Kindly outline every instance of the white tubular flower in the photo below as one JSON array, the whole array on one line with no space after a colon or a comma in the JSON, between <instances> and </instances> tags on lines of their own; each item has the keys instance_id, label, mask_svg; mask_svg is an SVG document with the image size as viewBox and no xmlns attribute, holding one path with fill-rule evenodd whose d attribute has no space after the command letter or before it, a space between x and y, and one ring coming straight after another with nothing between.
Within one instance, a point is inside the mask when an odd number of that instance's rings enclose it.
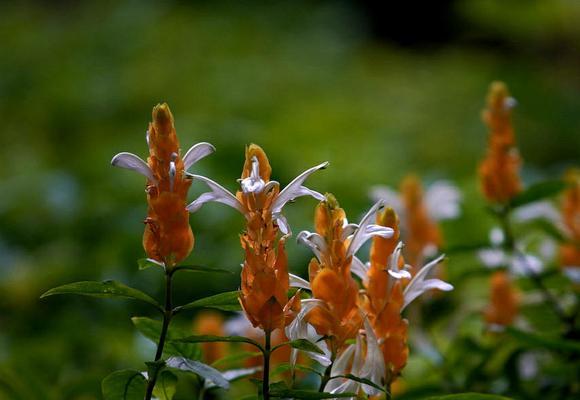
<instances>
[{"instance_id":1,"label":"white tubular flower","mask_svg":"<svg viewBox=\"0 0 580 400\"><path fill-rule=\"evenodd\" d=\"M317 233L306 231L301 231L297 236L297 242L305 245L310 248L318 260L322 263L323 261L322 259L323 255L327 250L327 246L324 238Z\"/></svg>"},{"instance_id":2,"label":"white tubular flower","mask_svg":"<svg viewBox=\"0 0 580 400\"><path fill-rule=\"evenodd\" d=\"M392 228L385 227L371 223L374 219L376 212L383 207L384 203L383 201L379 200L364 216L350 237L350 241L346 253L346 257L354 256L359 249L370 239L375 236L379 236L383 238L391 238L394 232Z\"/></svg>"},{"instance_id":3,"label":"white tubular flower","mask_svg":"<svg viewBox=\"0 0 580 400\"><path fill-rule=\"evenodd\" d=\"M460 203L462 200L462 195L458 188L450 182L445 180L440 180L432 183L428 188L425 194L425 200L429 214L433 219L438 221L457 218L460 214Z\"/></svg>"},{"instance_id":4,"label":"white tubular flower","mask_svg":"<svg viewBox=\"0 0 580 400\"><path fill-rule=\"evenodd\" d=\"M404 291L404 302L401 311L415 299L428 290L437 289L444 291L449 291L453 289L453 286L439 279L427 279L430 271L445 258L443 254L441 256L422 267L408 284Z\"/></svg>"},{"instance_id":5,"label":"white tubular flower","mask_svg":"<svg viewBox=\"0 0 580 400\"><path fill-rule=\"evenodd\" d=\"M350 239L346 253L347 258L352 256L352 263L351 268L353 272L362 279L366 279L364 275L369 268L355 256L356 252L360 249L363 244L374 236L379 236L385 238L391 238L394 232L393 229L371 223L375 214L382 206L382 202L378 201L364 216L359 224L345 224L343 232L343 240ZM324 263L323 256L327 251L327 244L324 238L316 232L302 231L297 236L297 242L309 247L320 263Z\"/></svg>"},{"instance_id":6,"label":"white tubular flower","mask_svg":"<svg viewBox=\"0 0 580 400\"><path fill-rule=\"evenodd\" d=\"M450 182L446 180L438 180L428 186L424 197L427 210L431 219L437 221L457 218L460 214L460 204L462 200L462 195L458 188ZM405 208L400 193L393 189L387 186L378 185L371 188L369 195L373 201L383 200L387 207L393 208L403 222L405 219Z\"/></svg>"},{"instance_id":7,"label":"white tubular flower","mask_svg":"<svg viewBox=\"0 0 580 400\"><path fill-rule=\"evenodd\" d=\"M564 275L568 277L568 279L570 279L572 283L576 284L580 283L580 266L563 266L562 270L563 270Z\"/></svg>"},{"instance_id":8,"label":"white tubular flower","mask_svg":"<svg viewBox=\"0 0 580 400\"><path fill-rule=\"evenodd\" d=\"M288 184L278 195L274 201L272 208L273 215L281 213L284 206L290 201L302 196L311 196L320 201L324 200L324 196L321 194L302 185L309 176L318 170L325 169L329 164L328 162L324 162L305 171Z\"/></svg>"},{"instance_id":9,"label":"white tubular flower","mask_svg":"<svg viewBox=\"0 0 580 400\"><path fill-rule=\"evenodd\" d=\"M367 379L374 383L380 387L384 387L384 381L386 374L386 368L382 352L381 352L377 338L370 323L366 317L364 322L366 337L366 353L365 362L358 377ZM376 388L369 385L363 384L363 390L369 395L380 395L381 391Z\"/></svg>"},{"instance_id":10,"label":"white tubular flower","mask_svg":"<svg viewBox=\"0 0 580 400\"><path fill-rule=\"evenodd\" d=\"M364 320L365 332L357 334L356 344L351 344L341 353L334 363L331 372L331 377L342 376L349 373L359 378L367 379L380 387L384 386L384 380L386 373L386 369L383 356L376 336L367 318ZM335 394L345 393L347 392L358 393L361 387L369 395L380 395L382 392L375 387L368 385L346 378L334 378L329 381L325 389L325 391Z\"/></svg>"},{"instance_id":11,"label":"white tubular flower","mask_svg":"<svg viewBox=\"0 0 580 400\"><path fill-rule=\"evenodd\" d=\"M399 269L399 262L401 255L402 250L404 246L403 242L399 242L396 247L392 254L390 255L389 260L389 267L388 272L390 276L397 280L404 279L411 279L411 275L407 268L408 266L407 264L403 270Z\"/></svg>"},{"instance_id":12,"label":"white tubular flower","mask_svg":"<svg viewBox=\"0 0 580 400\"><path fill-rule=\"evenodd\" d=\"M354 375L362 365L362 346L360 342L360 337L357 337L357 341L356 344L351 344L346 347L333 363L331 371L331 377L345 375L350 372ZM327 392L335 394L350 392L356 392L359 387L359 383L355 381L344 378L336 378L328 381L328 382L324 389Z\"/></svg>"},{"instance_id":13,"label":"white tubular flower","mask_svg":"<svg viewBox=\"0 0 580 400\"><path fill-rule=\"evenodd\" d=\"M127 169L132 170L144 176L157 186L158 182L148 164L138 156L132 153L126 152L121 152L114 156L111 161L111 165L118 167Z\"/></svg>"},{"instance_id":14,"label":"white tubular flower","mask_svg":"<svg viewBox=\"0 0 580 400\"><path fill-rule=\"evenodd\" d=\"M310 283L306 280L297 275L290 273L289 274L289 283L290 287L300 288L305 289L311 291L311 288Z\"/></svg>"},{"instance_id":15,"label":"white tubular flower","mask_svg":"<svg viewBox=\"0 0 580 400\"><path fill-rule=\"evenodd\" d=\"M387 208L388 207L393 209L400 218L404 213L404 208L402 200L399 192L387 186L382 185L378 185L371 187L369 194L372 201L377 202L382 200Z\"/></svg>"},{"instance_id":16,"label":"white tubular flower","mask_svg":"<svg viewBox=\"0 0 580 400\"><path fill-rule=\"evenodd\" d=\"M351 273L360 278L365 284L368 280L368 276L367 274L370 267L370 263L363 263L358 257L354 256L353 256L351 264Z\"/></svg>"},{"instance_id":17,"label":"white tubular flower","mask_svg":"<svg viewBox=\"0 0 580 400\"><path fill-rule=\"evenodd\" d=\"M480 249L477 253L479 259L485 267L492 269L500 267L508 267L512 274L520 276L527 276L541 273L544 267L544 261L538 257L531 254L526 249L525 241L520 241L516 242L514 251L507 251L500 247L505 240L503 231L498 228L493 228L490 233L490 239L492 247ZM543 243L549 244L547 241Z\"/></svg>"},{"instance_id":18,"label":"white tubular flower","mask_svg":"<svg viewBox=\"0 0 580 400\"><path fill-rule=\"evenodd\" d=\"M321 354L313 352L305 352L309 357L324 366L330 365L331 361L331 354L330 350L324 341L319 339L323 337L318 334L314 328L306 320L307 314L314 308L318 306L324 306L324 302L317 299L303 299L301 302L301 309L294 319L285 329L286 336L291 340L305 339L317 345L322 350L324 354ZM291 349L291 365L294 366L296 362L298 351L297 349Z\"/></svg>"},{"instance_id":19,"label":"white tubular flower","mask_svg":"<svg viewBox=\"0 0 580 400\"><path fill-rule=\"evenodd\" d=\"M187 171L197 162L215 151L215 147L209 143L205 142L201 142L192 146L186 153L183 158L184 168Z\"/></svg>"},{"instance_id":20,"label":"white tubular flower","mask_svg":"<svg viewBox=\"0 0 580 400\"><path fill-rule=\"evenodd\" d=\"M549 201L545 200L543 201L538 201L518 208L514 210L513 215L514 220L519 223L524 223L540 219L547 220L563 232L567 230L558 209Z\"/></svg>"},{"instance_id":21,"label":"white tubular flower","mask_svg":"<svg viewBox=\"0 0 580 400\"><path fill-rule=\"evenodd\" d=\"M264 189L265 185L264 180L260 177L259 172L259 162L255 155L252 159L252 166L250 176L244 179L239 180L242 190L244 194L253 193L260 193Z\"/></svg>"},{"instance_id":22,"label":"white tubular flower","mask_svg":"<svg viewBox=\"0 0 580 400\"><path fill-rule=\"evenodd\" d=\"M321 169L325 169L329 162L325 162L307 170L294 179L289 185L279 192L273 202L271 211L283 235L290 234L290 228L285 218L281 213L284 206L290 201L302 196L311 196L318 200L324 199L323 195L302 185L307 178L313 173ZM197 175L190 175L192 178L200 180L208 186L211 191L202 194L186 207L191 212L195 212L204 204L210 202L218 202L229 206L237 210L247 217L249 216L244 206L234 194L216 182L208 178ZM242 193L245 196L271 190L280 183L272 180L265 182L260 175L260 168L259 161L255 155L252 159L252 165L250 175L246 178L238 180L240 184Z\"/></svg>"},{"instance_id":23,"label":"white tubular flower","mask_svg":"<svg viewBox=\"0 0 580 400\"><path fill-rule=\"evenodd\" d=\"M158 181L146 161L145 161L135 154L127 152L121 152L113 157L110 163L114 166L135 171L144 176L153 184L157 185ZM195 163L215 151L214 146L205 142L201 142L194 145L188 150L183 158L184 168L186 171ZM175 171L170 170L169 174L175 174ZM147 133L147 141L149 145L148 135Z\"/></svg>"},{"instance_id":24,"label":"white tubular flower","mask_svg":"<svg viewBox=\"0 0 580 400\"><path fill-rule=\"evenodd\" d=\"M192 178L202 181L210 188L211 192L204 193L186 207L187 210L192 213L200 209L203 204L213 201L227 205L243 213L245 212L242 205L234 195L216 182L200 175L191 175Z\"/></svg>"}]
</instances>

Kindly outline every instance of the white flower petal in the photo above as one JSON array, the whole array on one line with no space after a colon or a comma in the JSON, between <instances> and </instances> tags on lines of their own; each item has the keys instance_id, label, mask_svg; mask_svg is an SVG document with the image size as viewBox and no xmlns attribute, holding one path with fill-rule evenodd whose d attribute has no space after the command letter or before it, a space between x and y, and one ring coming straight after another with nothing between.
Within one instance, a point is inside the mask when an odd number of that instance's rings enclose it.
<instances>
[{"instance_id":1,"label":"white flower petal","mask_svg":"<svg viewBox=\"0 0 580 400\"><path fill-rule=\"evenodd\" d=\"M368 281L368 277L367 275L369 268L369 266L363 263L358 257L354 256L353 255L351 266L351 273L358 277L364 282Z\"/></svg>"},{"instance_id":2,"label":"white flower petal","mask_svg":"<svg viewBox=\"0 0 580 400\"><path fill-rule=\"evenodd\" d=\"M449 291L453 289L453 286L438 279L427 279L429 272L444 259L444 254L421 268L414 277L405 289L404 292L404 303L401 309L401 311L416 298L425 292L432 289L438 289L444 291Z\"/></svg>"},{"instance_id":3,"label":"white flower petal","mask_svg":"<svg viewBox=\"0 0 580 400\"><path fill-rule=\"evenodd\" d=\"M343 226L343 230L341 238L343 240L345 240L355 233L358 228L358 224L348 224L348 223Z\"/></svg>"},{"instance_id":4,"label":"white flower petal","mask_svg":"<svg viewBox=\"0 0 580 400\"><path fill-rule=\"evenodd\" d=\"M372 220L376 213L383 205L383 201L378 201L365 215L362 219L357 230L353 234L346 253L347 257L354 255L366 241L374 236L380 236L384 238L388 238L392 236L394 232L392 228L384 227L379 225L371 224Z\"/></svg>"},{"instance_id":5,"label":"white flower petal","mask_svg":"<svg viewBox=\"0 0 580 400\"><path fill-rule=\"evenodd\" d=\"M121 152L113 157L111 161L111 165L118 167L128 169L135 171L148 178L152 182L157 186L158 182L148 164L142 159L136 155L132 153L126 152Z\"/></svg>"},{"instance_id":6,"label":"white flower petal","mask_svg":"<svg viewBox=\"0 0 580 400\"><path fill-rule=\"evenodd\" d=\"M410 279L413 277L412 276L409 271L405 270L395 271L391 269L388 270L389 275L398 280L403 279Z\"/></svg>"},{"instance_id":7,"label":"white flower petal","mask_svg":"<svg viewBox=\"0 0 580 400\"><path fill-rule=\"evenodd\" d=\"M381 352L377 338L370 323L366 317L364 323L366 335L367 350L366 352L365 363L360 373L359 377L368 379L380 387L384 387L384 380L386 373L386 368L382 352ZM363 390L370 395L380 395L381 391L372 386L363 384Z\"/></svg>"},{"instance_id":8,"label":"white flower petal","mask_svg":"<svg viewBox=\"0 0 580 400\"><path fill-rule=\"evenodd\" d=\"M440 180L431 184L425 194L425 200L428 212L431 218L435 220L453 219L458 217L460 214L460 203L462 199L462 195L458 188L448 181Z\"/></svg>"},{"instance_id":9,"label":"white flower petal","mask_svg":"<svg viewBox=\"0 0 580 400\"><path fill-rule=\"evenodd\" d=\"M340 353L334 362L332 366L331 372L331 376L345 375L345 374L349 373L349 366L352 359L355 353L356 347L354 344L350 344ZM328 382L324 389L326 392L337 393L344 392L344 390L338 391L345 382L347 380L342 378L336 378L338 379L333 379Z\"/></svg>"},{"instance_id":10,"label":"white flower petal","mask_svg":"<svg viewBox=\"0 0 580 400\"><path fill-rule=\"evenodd\" d=\"M313 173L319 170L327 167L329 163L325 162L309 169L302 173L291 182L279 193L272 206L272 213L280 213L285 204L293 200L298 197L308 195L313 197L320 201L324 200L324 196L317 192L309 189L303 186L302 185L307 178Z\"/></svg>"},{"instance_id":11,"label":"white flower petal","mask_svg":"<svg viewBox=\"0 0 580 400\"><path fill-rule=\"evenodd\" d=\"M183 158L184 168L187 171L194 164L198 161L210 154L215 152L215 147L209 143L205 142L201 142L192 146L186 153Z\"/></svg>"},{"instance_id":12,"label":"white flower petal","mask_svg":"<svg viewBox=\"0 0 580 400\"><path fill-rule=\"evenodd\" d=\"M289 235L291 234L291 230L287 220L282 214L275 214L273 216L280 231L283 235Z\"/></svg>"},{"instance_id":13,"label":"white flower petal","mask_svg":"<svg viewBox=\"0 0 580 400\"><path fill-rule=\"evenodd\" d=\"M331 361L331 353L324 341L320 341L321 337L311 325L306 320L307 314L315 307L324 305L324 301L317 299L305 299L301 301L301 309L298 314L290 324L285 329L286 336L291 340L304 339L309 341L317 345L322 350L324 354L322 354L311 352L305 352L309 357L324 366L330 365ZM297 352L291 352L291 359L292 365L296 364Z\"/></svg>"},{"instance_id":14,"label":"white flower petal","mask_svg":"<svg viewBox=\"0 0 580 400\"><path fill-rule=\"evenodd\" d=\"M372 201L377 202L383 200L385 206L391 208L401 217L404 213L404 207L398 192L387 186L378 185L372 187L370 191L370 197Z\"/></svg>"},{"instance_id":15,"label":"white flower petal","mask_svg":"<svg viewBox=\"0 0 580 400\"><path fill-rule=\"evenodd\" d=\"M478 251L477 255L480 260L486 267L491 268L496 268L500 266L508 264L508 257L502 249L488 248L490 249L483 249Z\"/></svg>"},{"instance_id":16,"label":"white flower petal","mask_svg":"<svg viewBox=\"0 0 580 400\"><path fill-rule=\"evenodd\" d=\"M563 266L562 268L564 275L568 277L574 284L580 283L580 266Z\"/></svg>"},{"instance_id":17,"label":"white flower petal","mask_svg":"<svg viewBox=\"0 0 580 400\"><path fill-rule=\"evenodd\" d=\"M239 180L241 187L243 194L254 193L259 193L263 191L266 185L265 181L260 177L259 172L259 161L257 157L253 155L252 159L252 163L251 172L249 176L243 179Z\"/></svg>"},{"instance_id":18,"label":"white flower petal","mask_svg":"<svg viewBox=\"0 0 580 400\"><path fill-rule=\"evenodd\" d=\"M308 231L301 231L297 236L297 242L305 245L309 247L317 258L318 260L322 262L322 256L326 249L327 248L325 240L317 233L312 233Z\"/></svg>"},{"instance_id":19,"label":"white flower petal","mask_svg":"<svg viewBox=\"0 0 580 400\"><path fill-rule=\"evenodd\" d=\"M504 243L505 237L504 230L499 227L495 227L490 230L489 236L490 242L493 246L500 246Z\"/></svg>"},{"instance_id":20,"label":"white flower petal","mask_svg":"<svg viewBox=\"0 0 580 400\"><path fill-rule=\"evenodd\" d=\"M516 274L522 276L537 275L542 271L544 266L542 261L538 257L518 251L517 253L512 256L511 265L512 271Z\"/></svg>"},{"instance_id":21,"label":"white flower petal","mask_svg":"<svg viewBox=\"0 0 580 400\"><path fill-rule=\"evenodd\" d=\"M244 214L244 210L242 205L234 195L226 189L211 179L198 175L190 175L192 178L200 180L206 184L210 188L211 192L207 192L201 195L186 207L189 212L195 212L205 203L212 201L224 204L234 208Z\"/></svg>"},{"instance_id":22,"label":"white flower petal","mask_svg":"<svg viewBox=\"0 0 580 400\"><path fill-rule=\"evenodd\" d=\"M254 328L250 322L247 318L244 313L240 312L237 315L227 320L224 325L224 330L227 335L229 335L259 337L263 336L263 331L257 328Z\"/></svg>"},{"instance_id":23,"label":"white flower petal","mask_svg":"<svg viewBox=\"0 0 580 400\"><path fill-rule=\"evenodd\" d=\"M297 275L290 273L289 274L289 279L290 287L293 287L302 288L310 291L311 289L310 283L306 280Z\"/></svg>"}]
</instances>

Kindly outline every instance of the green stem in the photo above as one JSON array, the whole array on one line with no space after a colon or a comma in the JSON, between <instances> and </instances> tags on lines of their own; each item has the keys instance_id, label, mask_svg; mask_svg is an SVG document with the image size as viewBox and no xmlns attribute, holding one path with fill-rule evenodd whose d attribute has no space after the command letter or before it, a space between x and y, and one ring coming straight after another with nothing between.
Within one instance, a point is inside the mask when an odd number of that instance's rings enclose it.
<instances>
[{"instance_id":1,"label":"green stem","mask_svg":"<svg viewBox=\"0 0 580 400\"><path fill-rule=\"evenodd\" d=\"M330 379L331 377L331 372L333 363L331 362L326 368L319 387L318 392L322 393L323 392L326 385Z\"/></svg>"},{"instance_id":2,"label":"green stem","mask_svg":"<svg viewBox=\"0 0 580 400\"><path fill-rule=\"evenodd\" d=\"M173 314L172 311L172 271L166 271L165 278L165 305L162 328L154 361L156 362L160 360L162 355L170 322ZM152 375L149 378L145 396L145 400L151 400L152 395L160 368L155 368Z\"/></svg>"},{"instance_id":3,"label":"green stem","mask_svg":"<svg viewBox=\"0 0 580 400\"><path fill-rule=\"evenodd\" d=\"M385 387L386 396L386 400L392 400L391 383L393 383L389 380L386 384Z\"/></svg>"},{"instance_id":4,"label":"green stem","mask_svg":"<svg viewBox=\"0 0 580 400\"><path fill-rule=\"evenodd\" d=\"M574 323L574 317L570 318L565 312L556 298L545 285L540 276L527 265L526 266L526 274L534 284L538 290L542 293L545 300L552 308L560 320L568 326ZM510 208L506 206L502 210L497 213L505 236L505 248L514 253L520 253L516 246L515 240L509 219ZM527 263L527 259L523 258L524 262Z\"/></svg>"},{"instance_id":5,"label":"green stem","mask_svg":"<svg viewBox=\"0 0 580 400\"><path fill-rule=\"evenodd\" d=\"M271 353L271 331L265 331L265 345L263 353L264 357L263 376L262 388L263 400L270 400L269 383L270 357Z\"/></svg>"}]
</instances>

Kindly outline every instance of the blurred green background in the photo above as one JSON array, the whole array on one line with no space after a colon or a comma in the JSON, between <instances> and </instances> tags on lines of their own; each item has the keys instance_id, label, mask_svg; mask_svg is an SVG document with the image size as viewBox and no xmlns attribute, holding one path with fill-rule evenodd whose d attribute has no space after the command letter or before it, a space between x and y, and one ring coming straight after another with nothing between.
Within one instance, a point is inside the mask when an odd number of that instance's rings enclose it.
<instances>
[{"instance_id":1,"label":"blurred green background","mask_svg":"<svg viewBox=\"0 0 580 400\"><path fill-rule=\"evenodd\" d=\"M140 243L146 209L142 178L130 172L111 168L112 155L127 150L146 157L145 131L153 105L167 100L174 114L183 149L199 141L213 142L218 152L195 165L195 173L210 176L234 191L243 161L245 143L258 142L270 156L274 178L284 184L308 167L328 159L332 166L309 179L310 188L334 192L354 221L369 207L368 188L378 183L394 186L410 171L427 180L450 178L465 191L464 218L444 225L448 245L483 241L492 222L484 213L475 175L477 163L485 151L486 131L479 118L490 81L505 80L518 103L514 119L527 181L558 175L580 159L580 3L566 0L522 1L481 0L381 6L379 2L329 1L258 2L112 1L4 2L0 7L0 118L1 122L0 173L0 399L98 399L101 379L116 368L140 368L155 350L132 326L128 316L152 314L138 304L67 297L38 300L48 288L77 280L117 279L159 297L163 285L159 270L138 271L136 260L145 256ZM242 258L238 238L243 222L237 213L220 205L208 205L190 218L197 241L190 261L236 271ZM177 282L176 302L184 302L220 291L237 289L240 277L182 274ZM451 313L460 301L476 308L486 303L487 287L473 284L465 298L460 290L450 295L440 313ZM295 232L312 228L313 199L301 199L286 211ZM292 271L303 274L311 254L293 242L288 245ZM473 256L454 258L447 267L450 280L477 264ZM406 386L414 386L412 360ZM194 183L191 199L205 188ZM190 324L192 314L179 317L182 325Z\"/></svg>"}]
</instances>

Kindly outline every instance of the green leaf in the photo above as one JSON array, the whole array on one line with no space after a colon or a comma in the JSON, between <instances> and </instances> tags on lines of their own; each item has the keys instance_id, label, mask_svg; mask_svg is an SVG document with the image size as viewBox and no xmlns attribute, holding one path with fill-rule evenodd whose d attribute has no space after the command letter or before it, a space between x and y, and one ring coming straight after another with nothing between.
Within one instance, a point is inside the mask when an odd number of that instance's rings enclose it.
<instances>
[{"instance_id":1,"label":"green leaf","mask_svg":"<svg viewBox=\"0 0 580 400\"><path fill-rule=\"evenodd\" d=\"M439 396L429 397L425 400L510 400L510 398L502 396L489 394L471 393L461 393L457 394Z\"/></svg>"},{"instance_id":2,"label":"green leaf","mask_svg":"<svg viewBox=\"0 0 580 400\"><path fill-rule=\"evenodd\" d=\"M512 199L510 206L513 208L519 207L527 204L553 196L557 194L567 187L567 182L560 180L549 180L541 182L532 185Z\"/></svg>"},{"instance_id":3,"label":"green leaf","mask_svg":"<svg viewBox=\"0 0 580 400\"><path fill-rule=\"evenodd\" d=\"M197 265L180 265L176 267L175 267L173 271L173 272L182 271L198 272L207 273L232 274L233 274L233 271L223 269Z\"/></svg>"},{"instance_id":4,"label":"green leaf","mask_svg":"<svg viewBox=\"0 0 580 400\"><path fill-rule=\"evenodd\" d=\"M379 390L385 393L385 389L370 380L365 378L361 378L351 374L347 374L345 375L339 375L331 377L330 379L340 378L344 378L358 382L370 386Z\"/></svg>"},{"instance_id":5,"label":"green leaf","mask_svg":"<svg viewBox=\"0 0 580 400\"><path fill-rule=\"evenodd\" d=\"M212 308L227 311L241 311L241 307L238 299L239 295L239 291L231 291L222 293L197 300L182 306L177 307L173 310L175 314L183 310L198 308Z\"/></svg>"},{"instance_id":6,"label":"green leaf","mask_svg":"<svg viewBox=\"0 0 580 400\"><path fill-rule=\"evenodd\" d=\"M227 390L230 386L228 380L223 376L221 372L208 365L201 362L180 357L171 357L166 361L166 365L170 368L176 369L182 371L195 373L205 379L210 381L217 386Z\"/></svg>"},{"instance_id":7,"label":"green leaf","mask_svg":"<svg viewBox=\"0 0 580 400\"><path fill-rule=\"evenodd\" d=\"M212 363L212 367L213 366L228 364L243 360L247 358L256 357L262 357L262 353L260 352L238 352L240 353L236 353L223 357Z\"/></svg>"},{"instance_id":8,"label":"green leaf","mask_svg":"<svg viewBox=\"0 0 580 400\"><path fill-rule=\"evenodd\" d=\"M73 294L101 298L118 298L139 300L147 303L157 308L158 310L163 311L162 307L150 296L136 289L130 287L118 282L110 280L100 282L94 281L85 281L72 283L60 286L49 290L40 297L43 298L54 295L69 294Z\"/></svg>"},{"instance_id":9,"label":"green leaf","mask_svg":"<svg viewBox=\"0 0 580 400\"><path fill-rule=\"evenodd\" d=\"M227 370L222 372L222 374L227 381L231 383L246 377L251 376L257 372L263 369L260 367L256 367L252 368L244 368ZM205 386L208 390L209 389L213 388L218 386L212 382L206 381Z\"/></svg>"},{"instance_id":10,"label":"green leaf","mask_svg":"<svg viewBox=\"0 0 580 400\"><path fill-rule=\"evenodd\" d=\"M144 398L146 389L146 379L139 371L126 369L126 370L116 371L106 377L102 382L102 391L104 400L141 400Z\"/></svg>"},{"instance_id":11,"label":"green leaf","mask_svg":"<svg viewBox=\"0 0 580 400\"><path fill-rule=\"evenodd\" d=\"M165 268L164 264L153 259L149 258L143 258L138 260L138 261L139 270L142 270L147 269L153 267L157 268L166 269Z\"/></svg>"},{"instance_id":12,"label":"green leaf","mask_svg":"<svg viewBox=\"0 0 580 400\"><path fill-rule=\"evenodd\" d=\"M311 342L305 339L298 339L276 346L275 349L283 345L287 344L296 349L320 354L324 354L324 353L318 346Z\"/></svg>"},{"instance_id":13,"label":"green leaf","mask_svg":"<svg viewBox=\"0 0 580 400\"><path fill-rule=\"evenodd\" d=\"M307 373L313 373L320 376L324 376L322 375L324 374L314 368L305 365L297 364L296 363L293 367L290 363L280 363L273 371L272 369L271 375L278 375L285 372L290 371L293 369Z\"/></svg>"},{"instance_id":14,"label":"green leaf","mask_svg":"<svg viewBox=\"0 0 580 400\"><path fill-rule=\"evenodd\" d=\"M167 340L164 349L164 353L171 356L182 356L191 359L199 359L201 356L201 350L197 344L193 343L181 343L173 342L170 340L186 337L191 333L189 331L172 326L168 329ZM162 322L145 317L133 317L131 320L136 328L146 337L156 344L158 343L162 327Z\"/></svg>"},{"instance_id":15,"label":"green leaf","mask_svg":"<svg viewBox=\"0 0 580 400\"><path fill-rule=\"evenodd\" d=\"M154 397L160 400L172 400L174 395L175 395L178 378L171 372L167 370L163 370L158 377L156 383L153 393Z\"/></svg>"},{"instance_id":16,"label":"green leaf","mask_svg":"<svg viewBox=\"0 0 580 400\"><path fill-rule=\"evenodd\" d=\"M571 353L580 354L580 342L555 338L551 338L542 336L532 333L525 332L509 326L505 331L526 347L552 350L557 352L566 353Z\"/></svg>"},{"instance_id":17,"label":"green leaf","mask_svg":"<svg viewBox=\"0 0 580 400\"><path fill-rule=\"evenodd\" d=\"M193 343L216 342L227 342L244 343L248 343L258 348L263 352L264 350L262 346L257 342L251 339L241 336L226 336L204 335L192 335L194 336L183 337L185 338L174 339L173 342L180 343Z\"/></svg>"},{"instance_id":18,"label":"green leaf","mask_svg":"<svg viewBox=\"0 0 580 400\"><path fill-rule=\"evenodd\" d=\"M357 394L348 392L344 393L335 394L323 392L317 392L305 390L279 389L270 391L270 396L280 398L289 398L309 400L319 399L340 398L357 398Z\"/></svg>"}]
</instances>

